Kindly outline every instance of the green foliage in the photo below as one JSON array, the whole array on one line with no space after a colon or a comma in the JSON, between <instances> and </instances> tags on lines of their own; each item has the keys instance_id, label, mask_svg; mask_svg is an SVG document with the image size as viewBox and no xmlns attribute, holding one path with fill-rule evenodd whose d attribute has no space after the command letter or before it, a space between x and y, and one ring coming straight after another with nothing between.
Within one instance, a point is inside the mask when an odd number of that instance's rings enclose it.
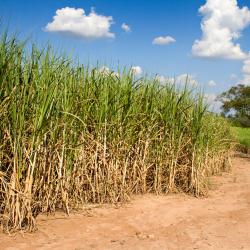
<instances>
[{"instance_id":1,"label":"green foliage","mask_svg":"<svg viewBox=\"0 0 250 250\"><path fill-rule=\"evenodd\" d=\"M223 106L222 106L224 114L233 113L233 115L231 114L229 116L231 119L232 117L236 124L237 123L241 124L241 126L248 127L250 127L250 86L240 85L231 87L228 91L227 91L221 94L219 98L219 100L223 102Z\"/></svg>"},{"instance_id":2,"label":"green foliage","mask_svg":"<svg viewBox=\"0 0 250 250\"><path fill-rule=\"evenodd\" d=\"M202 96L185 87L181 88L167 83L163 85L156 79L136 79L130 71L123 71L117 74L110 72L102 72L97 68L90 69L81 65L73 65L68 59L54 54L50 48L40 51L33 45L31 53L26 52L23 44L14 37L10 38L4 35L0 43L0 212L0 222L5 230L26 228L33 229L36 215L42 212L49 212L59 208L69 213L70 209L90 203L116 202L126 200L131 194L148 192L163 193L179 190L199 195L203 193L206 187L206 177L225 168L225 161L228 157L231 147L230 127L225 120L208 112Z\"/></svg>"},{"instance_id":3,"label":"green foliage","mask_svg":"<svg viewBox=\"0 0 250 250\"><path fill-rule=\"evenodd\" d=\"M250 128L232 127L234 128L232 128L235 134L236 134L240 144L241 144L249 148L250 148Z\"/></svg>"}]
</instances>

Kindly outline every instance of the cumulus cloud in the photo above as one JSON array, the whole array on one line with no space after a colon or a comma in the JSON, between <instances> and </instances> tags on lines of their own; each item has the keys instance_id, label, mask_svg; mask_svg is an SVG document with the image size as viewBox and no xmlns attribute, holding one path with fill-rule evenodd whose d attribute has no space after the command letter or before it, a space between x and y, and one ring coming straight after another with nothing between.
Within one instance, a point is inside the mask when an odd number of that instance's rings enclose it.
<instances>
[{"instance_id":1,"label":"cumulus cloud","mask_svg":"<svg viewBox=\"0 0 250 250\"><path fill-rule=\"evenodd\" d=\"M161 83L162 84L173 84L175 81L175 79L170 77L168 77L161 75L156 75L155 79Z\"/></svg>"},{"instance_id":2,"label":"cumulus cloud","mask_svg":"<svg viewBox=\"0 0 250 250\"><path fill-rule=\"evenodd\" d=\"M162 75L156 75L155 79L161 83L162 83L162 84L167 82L168 78ZM172 83L172 80L171 81Z\"/></svg>"},{"instance_id":3,"label":"cumulus cloud","mask_svg":"<svg viewBox=\"0 0 250 250\"><path fill-rule=\"evenodd\" d=\"M137 76L141 75L143 71L141 67L139 66L132 66L131 69L132 74L136 76Z\"/></svg>"},{"instance_id":4,"label":"cumulus cloud","mask_svg":"<svg viewBox=\"0 0 250 250\"><path fill-rule=\"evenodd\" d=\"M124 22L121 26L122 29L126 32L127 32L127 33L131 31L131 30L130 26L125 23Z\"/></svg>"},{"instance_id":5,"label":"cumulus cloud","mask_svg":"<svg viewBox=\"0 0 250 250\"><path fill-rule=\"evenodd\" d=\"M110 68L106 66L102 66L99 70L100 73L105 74L109 74L111 72Z\"/></svg>"},{"instance_id":6,"label":"cumulus cloud","mask_svg":"<svg viewBox=\"0 0 250 250\"><path fill-rule=\"evenodd\" d=\"M231 80L234 80L238 78L239 77L235 74L231 74L230 77Z\"/></svg>"},{"instance_id":7,"label":"cumulus cloud","mask_svg":"<svg viewBox=\"0 0 250 250\"><path fill-rule=\"evenodd\" d=\"M166 37L161 36L154 38L154 39L152 43L155 45L168 45L168 44L176 42L176 41L173 37L169 36L164 36Z\"/></svg>"},{"instance_id":8,"label":"cumulus cloud","mask_svg":"<svg viewBox=\"0 0 250 250\"><path fill-rule=\"evenodd\" d=\"M250 75L243 75L243 77L238 83L238 84L242 84L245 85L250 86Z\"/></svg>"},{"instance_id":9,"label":"cumulus cloud","mask_svg":"<svg viewBox=\"0 0 250 250\"><path fill-rule=\"evenodd\" d=\"M215 81L211 80L208 82L208 84L211 88L212 87L216 86L217 84Z\"/></svg>"},{"instance_id":10,"label":"cumulus cloud","mask_svg":"<svg viewBox=\"0 0 250 250\"><path fill-rule=\"evenodd\" d=\"M184 74L182 74L180 75L175 78L175 82L179 84L186 84L186 83L190 85L195 87L196 86L198 85L198 80L197 82L196 76L192 75Z\"/></svg>"},{"instance_id":11,"label":"cumulus cloud","mask_svg":"<svg viewBox=\"0 0 250 250\"><path fill-rule=\"evenodd\" d=\"M214 112L219 113L221 109L222 103L219 101L217 101L217 95L213 93L208 93L204 95L205 102L209 105L209 110Z\"/></svg>"},{"instance_id":12,"label":"cumulus cloud","mask_svg":"<svg viewBox=\"0 0 250 250\"><path fill-rule=\"evenodd\" d=\"M211 104L216 101L217 95L213 93L209 93L211 94L205 94L204 97L209 104Z\"/></svg>"},{"instance_id":13,"label":"cumulus cloud","mask_svg":"<svg viewBox=\"0 0 250 250\"><path fill-rule=\"evenodd\" d=\"M243 76L241 80L239 80L238 84L249 85L250 85L250 54L249 54L245 61L244 61L242 69Z\"/></svg>"},{"instance_id":14,"label":"cumulus cloud","mask_svg":"<svg viewBox=\"0 0 250 250\"><path fill-rule=\"evenodd\" d=\"M114 76L119 77L119 73L112 70L108 67L107 66L103 66L98 70L99 72L100 73L106 76L113 75Z\"/></svg>"},{"instance_id":15,"label":"cumulus cloud","mask_svg":"<svg viewBox=\"0 0 250 250\"><path fill-rule=\"evenodd\" d=\"M242 71L244 74L250 75L250 55L244 62L243 66Z\"/></svg>"},{"instance_id":16,"label":"cumulus cloud","mask_svg":"<svg viewBox=\"0 0 250 250\"><path fill-rule=\"evenodd\" d=\"M80 8L76 9L76 8L65 7L57 10L52 22L48 23L46 27L45 26L45 31L50 32L56 32L68 35L72 35L84 39L90 39L111 38L115 38L115 34L110 32L110 28L113 23L113 18L110 16L105 16L95 13L93 9L87 16L84 9Z\"/></svg>"},{"instance_id":17,"label":"cumulus cloud","mask_svg":"<svg viewBox=\"0 0 250 250\"><path fill-rule=\"evenodd\" d=\"M238 5L237 0L225 0L221 1L217 0L206 0L206 3L199 10L200 14L203 16L201 25L202 33L202 38L194 42L192 49L192 54L199 57L214 58L238 59L242 59L246 58L246 54L242 51L240 45L234 42L241 36L242 30L246 28L250 23L250 10L246 7L240 8Z\"/></svg>"},{"instance_id":18,"label":"cumulus cloud","mask_svg":"<svg viewBox=\"0 0 250 250\"><path fill-rule=\"evenodd\" d=\"M160 83L165 84L163 83L178 84L182 84L180 85L188 84L194 87L198 85L198 80L197 82L196 76L192 75L184 74L182 74L175 77L168 77L161 75L157 75L156 78Z\"/></svg>"}]
</instances>

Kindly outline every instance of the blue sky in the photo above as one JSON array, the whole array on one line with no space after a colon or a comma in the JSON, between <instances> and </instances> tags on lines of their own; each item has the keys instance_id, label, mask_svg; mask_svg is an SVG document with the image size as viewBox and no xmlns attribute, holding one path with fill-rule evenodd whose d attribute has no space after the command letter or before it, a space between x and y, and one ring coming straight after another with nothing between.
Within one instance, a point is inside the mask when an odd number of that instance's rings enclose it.
<instances>
[{"instance_id":1,"label":"blue sky","mask_svg":"<svg viewBox=\"0 0 250 250\"><path fill-rule=\"evenodd\" d=\"M119 1L109 0L27 0L23 1L17 0L0 0L0 15L2 19L2 28L8 26L10 31L17 31L21 37L29 37L42 46L48 41L56 48L78 57L81 62L93 64L97 62L116 68L118 63L122 66L139 66L145 74L158 74L167 77L177 77L183 74L188 74L196 80L211 95L217 94L234 84L250 79L249 75L250 27L250 2L245 0L204 0L200 1L194 0L160 0L156 1L134 0ZM85 10L84 17L89 16L92 8L98 17L101 15L107 18L112 15L112 21L105 19L106 27L96 32L100 35L93 34L94 27L90 27L91 39L88 39L88 32L80 23L72 34L64 28L66 23L70 20L64 18L65 11L60 14L56 24L52 22L57 10L68 7L73 9L72 16L77 8ZM166 45L153 44L153 39L163 36ZM127 32L120 27L123 23L127 24L132 31ZM165 37L172 37L176 42L166 43ZM202 21L204 25L204 30L200 30ZM229 11L221 16L215 13L223 13ZM202 5L204 11L198 11ZM47 23L51 23L49 29ZM194 46L196 39L198 43Z\"/></svg>"}]
</instances>

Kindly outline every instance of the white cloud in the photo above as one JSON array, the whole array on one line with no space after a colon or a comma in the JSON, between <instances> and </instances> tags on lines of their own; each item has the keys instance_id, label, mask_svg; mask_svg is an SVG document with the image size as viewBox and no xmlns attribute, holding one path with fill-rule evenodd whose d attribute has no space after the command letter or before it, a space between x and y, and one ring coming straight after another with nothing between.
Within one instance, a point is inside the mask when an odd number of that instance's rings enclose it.
<instances>
[{"instance_id":1,"label":"white cloud","mask_svg":"<svg viewBox=\"0 0 250 250\"><path fill-rule=\"evenodd\" d=\"M215 81L211 80L208 82L208 84L211 88L212 87L216 86L217 84Z\"/></svg>"},{"instance_id":2,"label":"white cloud","mask_svg":"<svg viewBox=\"0 0 250 250\"><path fill-rule=\"evenodd\" d=\"M161 83L161 84L165 84L168 83L173 84L175 80L176 79L168 77L161 75L156 75L155 79Z\"/></svg>"},{"instance_id":3,"label":"white cloud","mask_svg":"<svg viewBox=\"0 0 250 250\"><path fill-rule=\"evenodd\" d=\"M113 22L113 18L111 16L107 16L99 15L92 10L87 16L84 10L80 8L76 9L76 8L65 7L57 10L52 22L48 23L46 27L45 26L45 31L50 32L58 32L63 34L72 35L84 39L91 39L110 38L114 38L115 34L110 32L110 28Z\"/></svg>"},{"instance_id":4,"label":"white cloud","mask_svg":"<svg viewBox=\"0 0 250 250\"><path fill-rule=\"evenodd\" d=\"M246 7L240 8L237 3L237 0L206 0L206 4L201 7L199 11L203 17L201 25L202 33L202 38L195 41L192 48L192 52L194 56L212 58L240 59L246 58L246 54L241 50L240 45L234 42L241 36L241 31L247 27L250 23L250 10Z\"/></svg>"},{"instance_id":5,"label":"white cloud","mask_svg":"<svg viewBox=\"0 0 250 250\"><path fill-rule=\"evenodd\" d=\"M131 31L131 30L130 26L125 23L124 22L121 26L122 29L126 32L127 32L127 33Z\"/></svg>"},{"instance_id":6,"label":"white cloud","mask_svg":"<svg viewBox=\"0 0 250 250\"><path fill-rule=\"evenodd\" d=\"M192 75L184 74L182 74L180 75L175 78L175 82L178 84L186 84L186 83L190 85L195 87L196 86L198 85L198 80L197 82L196 76Z\"/></svg>"},{"instance_id":7,"label":"white cloud","mask_svg":"<svg viewBox=\"0 0 250 250\"><path fill-rule=\"evenodd\" d=\"M164 83L168 80L167 79L165 76L161 75L157 75L155 79L161 83Z\"/></svg>"},{"instance_id":8,"label":"white cloud","mask_svg":"<svg viewBox=\"0 0 250 250\"><path fill-rule=\"evenodd\" d=\"M238 83L238 84L242 84L245 85L250 86L250 75L243 75L243 79L241 79Z\"/></svg>"},{"instance_id":9,"label":"white cloud","mask_svg":"<svg viewBox=\"0 0 250 250\"><path fill-rule=\"evenodd\" d=\"M192 75L185 74L181 74L176 77L167 77L162 75L158 75L156 76L156 80L157 80L161 83L179 84L183 85L186 84L190 85L194 87L198 85L198 80L197 82L196 76Z\"/></svg>"},{"instance_id":10,"label":"white cloud","mask_svg":"<svg viewBox=\"0 0 250 250\"><path fill-rule=\"evenodd\" d=\"M108 67L106 66L102 66L98 71L102 74L108 76L109 75L113 75L119 77L119 73L112 70Z\"/></svg>"},{"instance_id":11,"label":"white cloud","mask_svg":"<svg viewBox=\"0 0 250 250\"><path fill-rule=\"evenodd\" d=\"M242 71L244 74L250 75L250 55L244 62L243 66Z\"/></svg>"},{"instance_id":12,"label":"white cloud","mask_svg":"<svg viewBox=\"0 0 250 250\"><path fill-rule=\"evenodd\" d=\"M248 56L246 59L243 64L242 71L243 74L242 79L241 78L238 82L238 84L249 85L250 85L250 52Z\"/></svg>"},{"instance_id":13,"label":"white cloud","mask_svg":"<svg viewBox=\"0 0 250 250\"><path fill-rule=\"evenodd\" d=\"M136 77L137 76L141 75L143 71L141 67L139 66L132 66L131 69L132 75L133 73Z\"/></svg>"},{"instance_id":14,"label":"white cloud","mask_svg":"<svg viewBox=\"0 0 250 250\"><path fill-rule=\"evenodd\" d=\"M215 102L217 96L215 95L217 94L212 93L210 94L205 94L204 97L206 99L207 103L212 104L214 102Z\"/></svg>"},{"instance_id":15,"label":"white cloud","mask_svg":"<svg viewBox=\"0 0 250 250\"><path fill-rule=\"evenodd\" d=\"M169 36L164 36L166 37L161 36L159 37L154 38L153 42L151 42L155 45L168 45L168 44L176 42L176 41L173 37Z\"/></svg>"},{"instance_id":16,"label":"white cloud","mask_svg":"<svg viewBox=\"0 0 250 250\"><path fill-rule=\"evenodd\" d=\"M102 66L99 70L99 72L105 74L109 74L111 72L110 68L106 66Z\"/></svg>"},{"instance_id":17,"label":"white cloud","mask_svg":"<svg viewBox=\"0 0 250 250\"><path fill-rule=\"evenodd\" d=\"M230 77L231 80L234 80L238 78L239 77L235 74L231 74Z\"/></svg>"},{"instance_id":18,"label":"white cloud","mask_svg":"<svg viewBox=\"0 0 250 250\"><path fill-rule=\"evenodd\" d=\"M219 113L221 108L222 104L221 102L216 100L217 96L217 95L213 93L209 93L208 95L208 93L204 95L205 102L209 105L209 110L214 112Z\"/></svg>"}]
</instances>

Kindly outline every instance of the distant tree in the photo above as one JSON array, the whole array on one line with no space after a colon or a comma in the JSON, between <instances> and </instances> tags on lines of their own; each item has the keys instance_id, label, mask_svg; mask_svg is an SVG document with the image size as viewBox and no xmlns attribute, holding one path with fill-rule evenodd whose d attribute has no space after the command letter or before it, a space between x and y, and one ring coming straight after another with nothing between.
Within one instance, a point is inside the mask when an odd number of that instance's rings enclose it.
<instances>
[{"instance_id":1,"label":"distant tree","mask_svg":"<svg viewBox=\"0 0 250 250\"><path fill-rule=\"evenodd\" d=\"M239 84L239 85L231 87L229 90L221 94L217 99L223 103L222 108L222 115L229 117L231 119L242 126L246 127L250 127L250 86Z\"/></svg>"}]
</instances>

